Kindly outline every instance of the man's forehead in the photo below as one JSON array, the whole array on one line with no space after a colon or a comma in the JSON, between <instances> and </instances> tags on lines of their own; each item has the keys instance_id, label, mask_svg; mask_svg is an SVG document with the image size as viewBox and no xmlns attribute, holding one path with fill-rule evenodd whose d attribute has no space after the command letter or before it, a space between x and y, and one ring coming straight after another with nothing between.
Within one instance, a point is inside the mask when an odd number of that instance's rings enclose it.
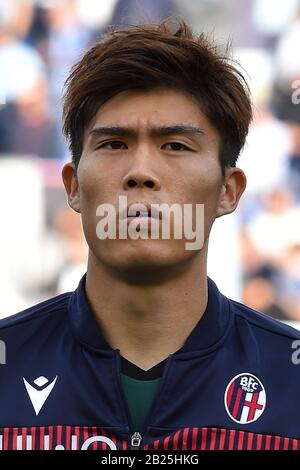
<instances>
[{"instance_id":1,"label":"man's forehead","mask_svg":"<svg viewBox=\"0 0 300 470\"><path fill-rule=\"evenodd\" d=\"M205 117L201 110L201 106L195 98L185 92L170 89L172 90L149 90L145 91L137 90L126 91L116 94L100 106L95 116L96 119L114 120L125 121L127 124L131 119L134 120L152 119L158 122L162 121L161 123L172 120L179 121L186 121L191 119L194 121ZM123 125L123 122L118 123Z\"/></svg>"},{"instance_id":2,"label":"man's forehead","mask_svg":"<svg viewBox=\"0 0 300 470\"><path fill-rule=\"evenodd\" d=\"M117 133L117 129L124 131L123 134L132 135L138 133L146 133L154 135L161 135L175 133L184 134L184 133L197 136L214 133L214 128L201 110L200 105L195 98L191 97L183 92L175 90L149 90L145 92L132 90L120 93L116 95L102 105L98 110L96 114L86 130L85 137L89 137L93 138L105 133L105 128L112 130L111 134Z\"/></svg>"}]
</instances>

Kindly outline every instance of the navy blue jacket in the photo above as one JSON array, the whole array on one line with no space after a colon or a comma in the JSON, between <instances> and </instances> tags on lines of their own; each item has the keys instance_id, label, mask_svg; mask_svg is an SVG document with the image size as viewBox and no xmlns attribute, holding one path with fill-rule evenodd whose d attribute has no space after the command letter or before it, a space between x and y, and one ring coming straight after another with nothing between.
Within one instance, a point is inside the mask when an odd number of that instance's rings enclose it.
<instances>
[{"instance_id":1,"label":"navy blue jacket","mask_svg":"<svg viewBox=\"0 0 300 470\"><path fill-rule=\"evenodd\" d=\"M0 340L6 344L6 364L0 366L0 449L140 449L185 450L208 449L298 449L300 440L300 407L299 403L300 369L292 359L294 341L300 339L299 332L222 295L212 281L208 279L209 299L205 313L180 350L168 357L159 391L148 416L142 434L131 428L129 413L120 382L120 353L107 344L87 304L84 276L76 290L48 300L0 322Z\"/></svg>"}]
</instances>

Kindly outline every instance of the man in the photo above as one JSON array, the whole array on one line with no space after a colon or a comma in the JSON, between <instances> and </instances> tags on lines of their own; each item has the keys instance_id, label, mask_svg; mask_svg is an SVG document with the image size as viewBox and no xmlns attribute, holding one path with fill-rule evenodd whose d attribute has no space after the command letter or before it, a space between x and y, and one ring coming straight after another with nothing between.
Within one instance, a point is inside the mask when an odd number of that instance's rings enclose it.
<instances>
[{"instance_id":1,"label":"man","mask_svg":"<svg viewBox=\"0 0 300 470\"><path fill-rule=\"evenodd\" d=\"M7 365L1 368L1 423L0 446L4 449L161 449L165 450L298 448L300 435L298 397L299 375L292 355L299 333L223 296L206 274L207 250L210 230L215 219L235 210L246 185L245 175L235 164L245 140L251 118L251 106L246 85L241 74L202 36L195 38L185 22L167 20L161 24L131 27L110 33L90 50L73 69L67 82L64 106L64 131L69 139L73 160L63 167L63 179L71 208L81 214L84 233L89 247L88 270L75 292L58 296L1 322L1 338L7 346ZM177 229L181 219L194 224L179 238ZM194 227L202 243L190 247ZM171 225L169 237L163 237L162 230L166 222ZM175 204L187 212L166 211ZM153 227L159 230L159 237L151 236Z\"/></svg>"}]
</instances>

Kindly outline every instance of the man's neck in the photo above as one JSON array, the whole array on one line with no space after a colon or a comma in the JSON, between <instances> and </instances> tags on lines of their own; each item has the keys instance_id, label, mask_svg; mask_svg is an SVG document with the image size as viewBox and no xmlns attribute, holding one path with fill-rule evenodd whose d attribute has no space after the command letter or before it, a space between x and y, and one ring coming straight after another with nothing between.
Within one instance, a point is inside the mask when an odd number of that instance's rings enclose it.
<instances>
[{"instance_id":1,"label":"man's neck","mask_svg":"<svg viewBox=\"0 0 300 470\"><path fill-rule=\"evenodd\" d=\"M109 270L93 258L90 252L86 284L86 292L89 303L105 338L113 349L119 349L123 357L145 370L149 369L182 347L186 340L201 318L206 308L208 300L206 266L206 253L200 252L198 256L181 268L180 272L174 273L171 269L167 269L165 274L159 269L160 283L128 283L125 277L116 276Z\"/></svg>"}]
</instances>

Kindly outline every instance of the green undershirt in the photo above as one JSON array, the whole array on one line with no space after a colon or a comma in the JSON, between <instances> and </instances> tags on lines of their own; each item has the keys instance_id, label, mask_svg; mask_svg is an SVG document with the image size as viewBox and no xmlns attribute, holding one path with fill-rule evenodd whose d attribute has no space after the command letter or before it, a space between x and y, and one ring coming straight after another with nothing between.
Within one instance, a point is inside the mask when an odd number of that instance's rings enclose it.
<instances>
[{"instance_id":1,"label":"green undershirt","mask_svg":"<svg viewBox=\"0 0 300 470\"><path fill-rule=\"evenodd\" d=\"M134 432L141 432L143 426L159 387L160 382L160 378L152 380L138 380L127 376L121 373L121 379L124 392L130 413L132 430Z\"/></svg>"}]
</instances>

